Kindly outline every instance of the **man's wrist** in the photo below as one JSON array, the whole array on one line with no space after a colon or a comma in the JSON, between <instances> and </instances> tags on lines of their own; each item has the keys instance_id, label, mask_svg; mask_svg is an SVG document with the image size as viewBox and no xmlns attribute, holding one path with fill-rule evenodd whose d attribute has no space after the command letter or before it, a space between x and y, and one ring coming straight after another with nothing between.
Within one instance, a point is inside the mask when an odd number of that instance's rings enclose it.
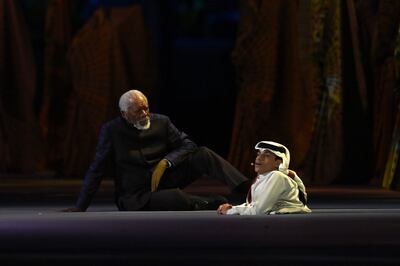
<instances>
[{"instance_id":1,"label":"man's wrist","mask_svg":"<svg viewBox=\"0 0 400 266\"><path fill-rule=\"evenodd\" d=\"M167 168L169 168L173 166L173 165L168 159L164 159L167 163Z\"/></svg>"}]
</instances>

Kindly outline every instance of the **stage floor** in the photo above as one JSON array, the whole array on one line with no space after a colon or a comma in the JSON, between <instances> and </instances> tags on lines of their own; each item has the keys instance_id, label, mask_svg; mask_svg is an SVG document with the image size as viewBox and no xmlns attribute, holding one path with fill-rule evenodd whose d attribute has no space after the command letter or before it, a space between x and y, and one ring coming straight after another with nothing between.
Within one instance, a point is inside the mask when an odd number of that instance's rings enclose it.
<instances>
[{"instance_id":1,"label":"stage floor","mask_svg":"<svg viewBox=\"0 0 400 266\"><path fill-rule=\"evenodd\" d=\"M400 265L400 193L372 187L309 187L309 194L311 214L255 216L221 216L212 211L182 212L118 212L112 201L112 183L106 179L88 211L84 213L64 213L59 211L74 204L80 187L81 180L27 179L3 179L0 186L0 265L247 265L348 265ZM209 181L201 181L186 189L190 192L200 194L213 193L226 194L233 201L240 201L239 195L230 195L224 187Z\"/></svg>"}]
</instances>

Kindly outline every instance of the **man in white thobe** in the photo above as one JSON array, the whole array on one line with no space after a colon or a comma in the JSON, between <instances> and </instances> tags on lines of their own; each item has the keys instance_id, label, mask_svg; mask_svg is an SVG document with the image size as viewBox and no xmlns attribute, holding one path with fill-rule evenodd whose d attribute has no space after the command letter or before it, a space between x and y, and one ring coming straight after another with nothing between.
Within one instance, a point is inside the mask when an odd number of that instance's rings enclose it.
<instances>
[{"instance_id":1,"label":"man in white thobe","mask_svg":"<svg viewBox=\"0 0 400 266\"><path fill-rule=\"evenodd\" d=\"M254 147L258 152L255 160L254 167L257 176L248 193L246 202L240 205L234 206L228 203L220 205L217 211L219 214L234 215L279 214L288 213L308 213L312 211L306 206L307 196L304 184L294 171L289 170L290 155L289 151L284 145L270 141L261 141Z\"/></svg>"}]
</instances>

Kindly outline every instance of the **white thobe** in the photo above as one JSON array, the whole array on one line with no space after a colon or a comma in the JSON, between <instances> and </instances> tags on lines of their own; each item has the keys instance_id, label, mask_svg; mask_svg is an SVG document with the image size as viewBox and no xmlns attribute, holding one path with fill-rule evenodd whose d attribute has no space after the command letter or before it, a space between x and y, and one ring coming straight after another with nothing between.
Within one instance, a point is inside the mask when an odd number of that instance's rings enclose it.
<instances>
[{"instance_id":1,"label":"white thobe","mask_svg":"<svg viewBox=\"0 0 400 266\"><path fill-rule=\"evenodd\" d=\"M312 211L299 200L299 185L305 193L304 186L300 178L296 175L294 179L279 171L272 171L261 175L258 175L255 181L251 187L251 202L247 201L240 205L233 206L227 212L228 215L234 214L245 215L267 214L288 213L308 213Z\"/></svg>"}]
</instances>

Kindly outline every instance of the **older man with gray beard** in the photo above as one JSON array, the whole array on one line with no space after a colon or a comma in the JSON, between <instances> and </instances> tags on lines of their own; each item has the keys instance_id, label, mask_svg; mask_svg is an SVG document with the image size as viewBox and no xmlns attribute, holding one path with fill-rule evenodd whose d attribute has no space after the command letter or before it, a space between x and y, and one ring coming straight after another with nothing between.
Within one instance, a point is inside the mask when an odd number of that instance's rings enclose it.
<instances>
[{"instance_id":1,"label":"older man with gray beard","mask_svg":"<svg viewBox=\"0 0 400 266\"><path fill-rule=\"evenodd\" d=\"M95 157L86 174L76 207L66 209L67 212L84 211L88 208L93 197L106 173L107 166L111 164L111 168L115 183L115 200L119 210L128 211L186 210L193 210L214 209L227 200L223 197L199 197L185 193L182 189L198 178L204 175L220 180L229 186L233 191L244 192L249 186L249 180L230 164L218 155L206 147L198 147L185 133L178 130L166 115L150 113L147 97L139 90L130 90L122 95L119 102L121 116L114 119L103 125L101 129Z\"/></svg>"}]
</instances>

